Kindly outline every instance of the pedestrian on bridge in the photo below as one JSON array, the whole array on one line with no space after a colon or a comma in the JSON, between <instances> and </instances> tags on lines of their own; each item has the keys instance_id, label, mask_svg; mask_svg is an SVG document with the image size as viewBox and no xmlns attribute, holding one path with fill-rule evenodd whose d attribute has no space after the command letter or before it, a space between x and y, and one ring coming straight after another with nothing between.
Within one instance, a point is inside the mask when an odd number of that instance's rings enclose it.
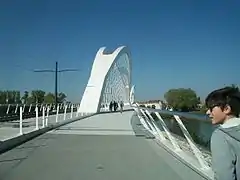
<instances>
[{"instance_id":1,"label":"pedestrian on bridge","mask_svg":"<svg viewBox=\"0 0 240 180\"><path fill-rule=\"evenodd\" d=\"M112 100L109 105L109 109L111 113L113 109L112 109L114 105L114 102Z\"/></svg>"},{"instance_id":2,"label":"pedestrian on bridge","mask_svg":"<svg viewBox=\"0 0 240 180\"><path fill-rule=\"evenodd\" d=\"M215 179L220 180L240 180L240 120L239 116L240 112L240 93L238 88L230 87L219 89L212 92L208 95L206 99L207 113L211 119L213 125L219 125L212 134L211 139L212 166L215 174Z\"/></svg>"},{"instance_id":3,"label":"pedestrian on bridge","mask_svg":"<svg viewBox=\"0 0 240 180\"><path fill-rule=\"evenodd\" d=\"M122 100L120 103L120 111L122 114L124 104Z\"/></svg>"},{"instance_id":4,"label":"pedestrian on bridge","mask_svg":"<svg viewBox=\"0 0 240 180\"><path fill-rule=\"evenodd\" d=\"M118 108L118 104L115 100L113 104L114 108L115 113L116 112Z\"/></svg>"}]
</instances>

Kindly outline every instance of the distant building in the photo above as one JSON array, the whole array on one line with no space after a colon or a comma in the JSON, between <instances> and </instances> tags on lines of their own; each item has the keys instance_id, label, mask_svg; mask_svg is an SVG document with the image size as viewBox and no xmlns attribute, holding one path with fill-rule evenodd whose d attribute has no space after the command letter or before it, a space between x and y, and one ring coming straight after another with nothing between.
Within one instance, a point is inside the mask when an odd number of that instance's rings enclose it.
<instances>
[{"instance_id":1,"label":"distant building","mask_svg":"<svg viewBox=\"0 0 240 180\"><path fill-rule=\"evenodd\" d=\"M136 102L141 106L144 106L149 108L160 109L161 109L161 110L166 108L166 103L165 103L161 100L149 100L147 101L140 101Z\"/></svg>"}]
</instances>

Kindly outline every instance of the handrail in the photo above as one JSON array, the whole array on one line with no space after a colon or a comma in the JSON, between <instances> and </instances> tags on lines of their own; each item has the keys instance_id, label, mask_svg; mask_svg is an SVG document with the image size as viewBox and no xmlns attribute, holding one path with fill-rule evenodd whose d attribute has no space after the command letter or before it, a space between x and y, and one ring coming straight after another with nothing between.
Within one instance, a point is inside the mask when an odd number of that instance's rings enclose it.
<instances>
[{"instance_id":1,"label":"handrail","mask_svg":"<svg viewBox=\"0 0 240 180\"><path fill-rule=\"evenodd\" d=\"M144 107L141 107L136 103L132 105L132 106L137 114L143 126L156 137L156 140L160 142L163 146L173 153L193 168L200 173L201 173L208 179L213 179L213 173L211 165L207 160L204 155L199 148L192 138L190 134L185 126L182 121L180 117L191 118L200 121L207 122L207 116L197 116L196 114L192 114L179 112L148 108ZM181 146L178 140L178 137L172 133L171 133L163 119L161 114L171 115L179 126L186 140L185 146L186 144L192 152L194 158L190 160L187 160L182 157L184 155L189 156ZM153 117L153 113L155 115L160 124L157 125L156 121ZM169 141L170 143L171 146L169 146ZM196 158L196 160L192 160Z\"/></svg>"},{"instance_id":2,"label":"handrail","mask_svg":"<svg viewBox=\"0 0 240 180\"><path fill-rule=\"evenodd\" d=\"M10 114L9 113L10 108L13 108L14 112L12 113L18 113L19 108L22 107L23 107L23 112L29 112L34 111L34 107L40 107L40 109L41 111L43 106L47 106L51 109L55 109L56 105L55 104L47 103L32 103L30 104L0 104L0 110L3 111L4 109L4 107L6 107L5 112L6 114ZM70 107L77 108L79 107L79 104L67 103L58 103L57 106L61 109L63 109L66 105L69 109ZM29 107L28 108L28 109L25 108Z\"/></svg>"},{"instance_id":3,"label":"handrail","mask_svg":"<svg viewBox=\"0 0 240 180\"><path fill-rule=\"evenodd\" d=\"M168 115L173 115L171 116L175 115L187 118L196 120L205 122L209 122L210 124L210 120L208 116L207 115L199 114L189 113L185 112L171 111L167 110L155 109L144 107L137 106L140 108L144 110L146 110L152 113L153 111L153 113L157 112Z\"/></svg>"},{"instance_id":4,"label":"handrail","mask_svg":"<svg viewBox=\"0 0 240 180\"><path fill-rule=\"evenodd\" d=\"M20 136L27 133L35 131L37 131L40 129L50 126L54 124L57 124L72 118L83 116L83 115L78 113L76 107L74 110L73 105L72 106L66 105L62 107L59 105L57 107L56 113L52 114L51 112L50 114L50 106L46 106L44 105L40 107L37 107L39 106L34 107L34 114L29 118L24 117L24 106L20 106L19 108L19 112L18 117L19 117L15 123L18 127L18 130L12 132L8 135L10 139L13 137ZM31 125L31 126L24 128L24 125L23 127L24 122L32 124ZM62 108L63 112L58 111ZM4 122L1 122L8 124L8 121ZM5 140L8 139L7 137ZM66 110L70 109L69 110L69 111Z\"/></svg>"}]
</instances>

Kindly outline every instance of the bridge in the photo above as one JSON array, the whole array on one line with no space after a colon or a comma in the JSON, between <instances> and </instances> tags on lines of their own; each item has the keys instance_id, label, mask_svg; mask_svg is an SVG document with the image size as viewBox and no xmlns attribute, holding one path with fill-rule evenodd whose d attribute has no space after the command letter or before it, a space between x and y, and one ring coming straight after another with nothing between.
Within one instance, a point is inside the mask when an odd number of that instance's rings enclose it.
<instances>
[{"instance_id":1,"label":"bridge","mask_svg":"<svg viewBox=\"0 0 240 180\"><path fill-rule=\"evenodd\" d=\"M38 180L42 179L71 180L87 179L91 180L134 179L142 180L151 179L186 179L213 179L213 173L211 165L211 156L208 150L197 143L192 134L192 130L187 124L186 118L194 119L191 123L207 121L202 117L191 114L141 107L135 101L131 73L132 67L131 54L128 48L124 46L108 53L105 48L100 48L96 55L85 91L79 105L67 104L57 106L57 111L51 112L50 104L34 105L33 112L30 118L25 114L31 112L30 108L26 111L25 105L19 105L13 113L18 114L17 119L6 121L1 120L0 133L0 180ZM112 100L125 102L123 112L109 110L109 105ZM58 109L63 109L61 113Z\"/></svg>"}]
</instances>

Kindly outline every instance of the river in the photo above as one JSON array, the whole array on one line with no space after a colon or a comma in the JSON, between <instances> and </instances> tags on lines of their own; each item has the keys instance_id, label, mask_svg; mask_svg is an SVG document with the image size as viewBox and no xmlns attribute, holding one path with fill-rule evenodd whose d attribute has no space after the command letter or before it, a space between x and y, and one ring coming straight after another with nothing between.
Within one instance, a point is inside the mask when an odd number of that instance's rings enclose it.
<instances>
[{"instance_id":1,"label":"river","mask_svg":"<svg viewBox=\"0 0 240 180\"><path fill-rule=\"evenodd\" d=\"M202 114L197 114L189 113L190 116L191 114L191 118L186 118L180 117L183 123L193 139L196 143L208 149L210 148L210 140L212 133L216 127L212 125L210 120L206 118L206 116ZM160 113L164 121L171 132L175 134L184 138L185 138L177 122L174 118L174 117L165 116L165 114ZM160 122L158 121L157 123L159 127L161 126ZM186 117L186 113L183 113L184 115ZM192 117L194 117L195 115L196 119ZM196 120L198 119L203 119L201 120ZM153 118L156 119L156 118L157 117Z\"/></svg>"}]
</instances>

